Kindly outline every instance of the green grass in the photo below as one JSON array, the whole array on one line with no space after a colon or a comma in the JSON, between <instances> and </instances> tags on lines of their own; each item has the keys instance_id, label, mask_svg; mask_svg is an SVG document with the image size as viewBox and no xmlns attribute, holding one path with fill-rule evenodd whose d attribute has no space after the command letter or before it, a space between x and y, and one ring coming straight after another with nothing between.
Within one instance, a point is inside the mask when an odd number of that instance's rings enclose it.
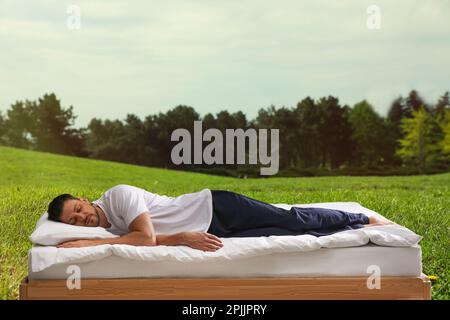
<instances>
[{"instance_id":1,"label":"green grass","mask_svg":"<svg viewBox=\"0 0 450 320\"><path fill-rule=\"evenodd\" d=\"M102 192L116 184L129 184L144 188L152 192L173 196L189 192L194 192L204 188L233 190L264 201L275 203L299 203L345 201L356 201L411 229L425 238L420 243L423 250L423 269L425 274L439 276L433 287L433 299L450 299L449 283L450 275L449 267L450 185L450 173L428 176L388 177L324 177L300 178L237 179L130 165L49 154L4 147L0 147L0 298L5 299L17 299L19 282L27 275L27 254L31 244L28 239L38 219L46 209L48 202L55 196L62 193L70 193L93 200L101 196Z\"/></svg>"}]
</instances>

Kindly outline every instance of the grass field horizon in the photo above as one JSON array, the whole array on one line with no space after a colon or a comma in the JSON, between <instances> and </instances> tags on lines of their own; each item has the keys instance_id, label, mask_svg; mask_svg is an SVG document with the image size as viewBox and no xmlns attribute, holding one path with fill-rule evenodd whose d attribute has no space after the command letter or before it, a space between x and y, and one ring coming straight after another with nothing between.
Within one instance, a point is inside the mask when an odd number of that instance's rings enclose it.
<instances>
[{"instance_id":1,"label":"grass field horizon","mask_svg":"<svg viewBox=\"0 0 450 320\"><path fill-rule=\"evenodd\" d=\"M17 299L19 282L27 275L27 255L31 245L28 238L40 216L45 212L49 201L54 197L62 193L68 193L93 200L99 198L104 191L117 184L131 184L155 193L171 196L198 191L204 188L232 190L260 200L272 203L304 203L346 201L358 202L396 222L405 226L424 237L420 244L422 248L423 272L428 275L434 275L438 277L433 286L433 299L450 299L449 238L450 216L448 210L450 206L450 173L430 175L379 177L351 176L279 178L274 177L261 179L241 179L157 168L153 168L120 163L59 155L0 146L0 299Z\"/></svg>"}]
</instances>

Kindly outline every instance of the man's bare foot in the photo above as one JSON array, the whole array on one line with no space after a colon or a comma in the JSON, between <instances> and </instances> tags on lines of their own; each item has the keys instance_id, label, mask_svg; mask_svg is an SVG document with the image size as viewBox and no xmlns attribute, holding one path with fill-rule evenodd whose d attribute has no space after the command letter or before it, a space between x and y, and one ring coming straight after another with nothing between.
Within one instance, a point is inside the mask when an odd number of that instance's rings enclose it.
<instances>
[{"instance_id":1,"label":"man's bare foot","mask_svg":"<svg viewBox=\"0 0 450 320\"><path fill-rule=\"evenodd\" d=\"M370 216L369 219L369 224L364 225L364 227L378 226L383 225L388 225L395 224L391 221L386 219L382 219L376 216Z\"/></svg>"}]
</instances>

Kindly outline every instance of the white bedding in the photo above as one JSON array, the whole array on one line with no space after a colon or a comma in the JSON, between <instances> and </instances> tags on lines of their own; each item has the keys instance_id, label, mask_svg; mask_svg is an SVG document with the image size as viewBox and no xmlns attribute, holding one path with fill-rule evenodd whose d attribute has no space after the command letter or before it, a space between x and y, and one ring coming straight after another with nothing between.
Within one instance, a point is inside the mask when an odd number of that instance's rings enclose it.
<instances>
[{"instance_id":1,"label":"white bedding","mask_svg":"<svg viewBox=\"0 0 450 320\"><path fill-rule=\"evenodd\" d=\"M420 276L422 272L421 249L419 245L408 247L387 247L370 244L364 246L343 248L322 249L306 252L275 253L234 260L228 260L189 262L182 263L170 260L160 261L146 261L132 260L113 255L100 260L76 264L80 268L80 279L109 279L132 278L233 278L252 277L299 277L368 276L369 267L375 265L379 268L382 276ZM30 253L28 279L33 280L67 279L68 275L67 271L71 264L67 263L54 265L40 272L31 271L32 257Z\"/></svg>"},{"instance_id":2,"label":"white bedding","mask_svg":"<svg viewBox=\"0 0 450 320\"><path fill-rule=\"evenodd\" d=\"M51 246L34 246L31 250L31 272L40 272L54 265L63 264L74 264L100 260L112 256L139 261L165 262L169 261L180 262L216 262L243 259L259 256L281 253L310 252L324 248L337 248L363 246L369 243L390 247L410 247L415 245L423 238L403 226L395 225L377 226L335 233L329 236L317 237L309 235L289 236L253 237L245 238L221 238L224 246L215 252L205 252L185 246L170 246L140 247L125 245L105 245L81 248L58 248ZM354 202L331 202L329 203L299 204L293 206L331 208L356 213L363 213L369 216L375 215L382 216L377 213ZM280 207L289 208L293 205L275 204Z\"/></svg>"}]
</instances>

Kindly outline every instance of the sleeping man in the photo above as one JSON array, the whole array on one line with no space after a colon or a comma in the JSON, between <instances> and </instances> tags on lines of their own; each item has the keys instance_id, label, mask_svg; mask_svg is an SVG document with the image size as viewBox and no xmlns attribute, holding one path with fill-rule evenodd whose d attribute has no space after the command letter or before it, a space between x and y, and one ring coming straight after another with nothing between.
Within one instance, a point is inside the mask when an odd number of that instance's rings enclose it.
<instances>
[{"instance_id":1,"label":"sleeping man","mask_svg":"<svg viewBox=\"0 0 450 320\"><path fill-rule=\"evenodd\" d=\"M206 251L216 251L223 246L219 237L252 237L276 235L295 235L310 234L316 236L328 235L336 232L364 227L392 223L375 217L369 217L361 213L350 213L338 210L321 208L293 207L288 210L229 191L205 189L195 193L184 194L177 197L171 197L155 194L137 187L121 184L108 189L98 200L91 202L83 198L77 198L69 194L62 194L53 199L48 206L49 219L55 221L78 226L95 227L104 227L107 231L120 236L112 239L86 239L65 242L57 246L61 248L83 247L107 244L125 244L139 246L174 245L185 245L195 249Z\"/></svg>"}]
</instances>

